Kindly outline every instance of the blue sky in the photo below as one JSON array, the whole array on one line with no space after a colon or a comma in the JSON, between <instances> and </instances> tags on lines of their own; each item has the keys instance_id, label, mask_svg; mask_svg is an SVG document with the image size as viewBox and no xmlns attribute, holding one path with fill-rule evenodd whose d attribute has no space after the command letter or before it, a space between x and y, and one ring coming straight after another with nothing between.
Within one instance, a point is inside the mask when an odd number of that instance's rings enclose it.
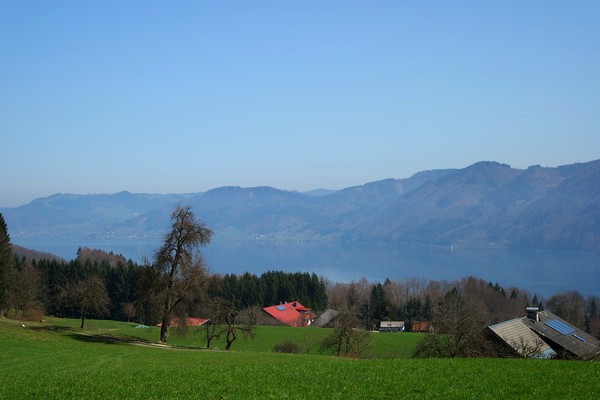
<instances>
[{"instance_id":1,"label":"blue sky","mask_svg":"<svg viewBox=\"0 0 600 400\"><path fill-rule=\"evenodd\" d=\"M171 1L0 1L0 187L0 206L16 206L53 193L112 193L123 190L154 193L197 192L224 185L267 186L303 191L322 187L336 189L386 178L405 178L421 170L464 167L481 160L494 160L522 168L536 164L555 166L600 158L600 2L592 1Z\"/></svg>"}]
</instances>

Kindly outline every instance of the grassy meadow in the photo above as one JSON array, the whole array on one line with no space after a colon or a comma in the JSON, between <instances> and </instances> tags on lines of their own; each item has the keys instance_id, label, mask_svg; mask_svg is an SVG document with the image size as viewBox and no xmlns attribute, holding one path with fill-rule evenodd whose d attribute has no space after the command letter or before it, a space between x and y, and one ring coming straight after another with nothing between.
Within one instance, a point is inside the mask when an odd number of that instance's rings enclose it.
<instances>
[{"instance_id":1,"label":"grassy meadow","mask_svg":"<svg viewBox=\"0 0 600 400\"><path fill-rule=\"evenodd\" d=\"M331 329L311 328L302 328L283 326L257 326L255 340L245 340L242 336L234 343L231 350L236 351L259 352L272 352L274 345L285 338L289 338L300 345L304 351L308 350L310 354L319 354L318 343L330 333ZM417 344L424 335L420 333L373 333L371 345L363 354L362 358L411 358ZM136 328L139 324L102 320L86 320L86 327L83 332L99 334L107 334L125 339L141 340L153 343L158 341L160 328L156 327ZM206 342L204 328L189 328L185 333L172 328L170 332L169 344L176 347L195 348L206 348ZM80 320L74 319L66 319L48 318L47 324L68 327L79 333ZM224 340L215 339L211 343L211 349L222 349L226 346Z\"/></svg>"},{"instance_id":2,"label":"grassy meadow","mask_svg":"<svg viewBox=\"0 0 600 400\"><path fill-rule=\"evenodd\" d=\"M315 354L276 354L271 352L272 345L286 336L300 341L307 332L297 328L261 327L254 342L236 342L232 351L190 349L190 346L201 346L199 334L173 338L174 347L153 347L158 337L158 330L134 328L135 324L106 321L89 321L88 329L80 330L75 320L53 320L39 324L0 320L0 399L70 398L100 399L113 398L144 399L164 398L249 399L293 399L316 398L339 399L390 399L415 396L422 398L542 398L589 399L596 398L600 392L600 364L588 362L508 359L428 359L388 358L414 347L418 335L402 334L375 334L369 359L345 359ZM129 338L144 338L133 344ZM310 334L323 335L315 329Z\"/></svg>"}]
</instances>

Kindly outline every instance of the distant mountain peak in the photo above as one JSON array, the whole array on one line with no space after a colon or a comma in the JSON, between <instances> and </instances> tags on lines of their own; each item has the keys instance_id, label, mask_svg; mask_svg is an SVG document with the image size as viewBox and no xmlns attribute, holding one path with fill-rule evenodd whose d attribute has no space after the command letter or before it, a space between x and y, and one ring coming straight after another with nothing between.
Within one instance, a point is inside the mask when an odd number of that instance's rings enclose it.
<instances>
[{"instance_id":1,"label":"distant mountain peak","mask_svg":"<svg viewBox=\"0 0 600 400\"><path fill-rule=\"evenodd\" d=\"M473 168L506 168L511 169L511 167L509 164L501 163L494 161L480 161L475 163L470 166L466 167L466 169Z\"/></svg>"}]
</instances>

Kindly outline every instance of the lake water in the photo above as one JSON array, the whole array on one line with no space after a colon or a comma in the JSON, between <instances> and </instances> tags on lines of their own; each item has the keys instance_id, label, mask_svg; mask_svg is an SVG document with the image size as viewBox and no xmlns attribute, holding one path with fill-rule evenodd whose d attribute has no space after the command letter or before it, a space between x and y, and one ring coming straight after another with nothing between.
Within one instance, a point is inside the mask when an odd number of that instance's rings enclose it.
<instances>
[{"instance_id":1,"label":"lake water","mask_svg":"<svg viewBox=\"0 0 600 400\"><path fill-rule=\"evenodd\" d=\"M402 248L387 246L347 246L327 243L221 242L216 240L202 250L213 273L239 273L250 272L258 275L269 270L280 270L288 272L313 272L337 282L348 282L365 277L368 281L400 280L408 278L424 278L430 280L457 280L467 276L474 276L506 287L515 286L547 297L560 291L577 290L584 295L600 295L600 257L594 254L574 252L472 249ZM13 243L35 250L49 252L67 259L74 259L78 247L85 246L121 254L140 263L144 256L151 258L154 252L160 245L160 240L134 241L73 241L12 238Z\"/></svg>"}]
</instances>

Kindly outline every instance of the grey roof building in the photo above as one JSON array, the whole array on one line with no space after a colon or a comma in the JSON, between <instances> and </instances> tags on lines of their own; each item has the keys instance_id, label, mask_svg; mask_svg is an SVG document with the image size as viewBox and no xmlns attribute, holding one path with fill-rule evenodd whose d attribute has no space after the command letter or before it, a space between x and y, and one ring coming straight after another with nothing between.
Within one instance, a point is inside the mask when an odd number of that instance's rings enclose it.
<instances>
[{"instance_id":1,"label":"grey roof building","mask_svg":"<svg viewBox=\"0 0 600 400\"><path fill-rule=\"evenodd\" d=\"M548 311L539 311L538 308L528 307L526 317L514 319L490 326L487 329L518 354L524 357L549 358L558 355L570 358L588 359L600 356L600 341L582 330L575 327Z\"/></svg>"},{"instance_id":2,"label":"grey roof building","mask_svg":"<svg viewBox=\"0 0 600 400\"><path fill-rule=\"evenodd\" d=\"M556 356L556 352L534 332L524 323L522 318L517 318L490 326L487 328L505 343L513 350L521 356L527 358L551 358Z\"/></svg>"},{"instance_id":3,"label":"grey roof building","mask_svg":"<svg viewBox=\"0 0 600 400\"><path fill-rule=\"evenodd\" d=\"M523 322L533 331L537 334L556 351L570 357L585 359L596 357L600 354L600 341L591 335L582 330L575 327L548 311L541 311L529 310L528 317L523 318Z\"/></svg>"},{"instance_id":4,"label":"grey roof building","mask_svg":"<svg viewBox=\"0 0 600 400\"><path fill-rule=\"evenodd\" d=\"M333 326L333 321L338 317L340 313L336 310L332 309L328 309L324 312L315 320L314 325L318 327L324 327Z\"/></svg>"},{"instance_id":5,"label":"grey roof building","mask_svg":"<svg viewBox=\"0 0 600 400\"><path fill-rule=\"evenodd\" d=\"M380 332L399 332L404 331L404 325L405 325L403 321L381 321L379 329Z\"/></svg>"}]
</instances>

